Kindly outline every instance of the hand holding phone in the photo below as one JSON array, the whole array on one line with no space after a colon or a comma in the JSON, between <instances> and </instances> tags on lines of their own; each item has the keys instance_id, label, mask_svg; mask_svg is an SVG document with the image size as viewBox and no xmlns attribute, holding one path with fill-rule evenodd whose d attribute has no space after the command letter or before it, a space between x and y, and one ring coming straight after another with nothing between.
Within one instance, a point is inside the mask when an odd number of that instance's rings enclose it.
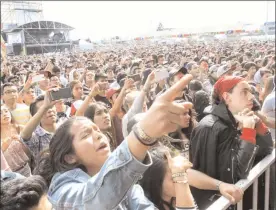
<instances>
[{"instance_id":1,"label":"hand holding phone","mask_svg":"<svg viewBox=\"0 0 276 210\"><path fill-rule=\"evenodd\" d=\"M51 92L50 90L50 96L52 101L63 99L67 99L72 97L71 89L68 87L66 88L62 88L57 91L52 90Z\"/></svg>"}]
</instances>

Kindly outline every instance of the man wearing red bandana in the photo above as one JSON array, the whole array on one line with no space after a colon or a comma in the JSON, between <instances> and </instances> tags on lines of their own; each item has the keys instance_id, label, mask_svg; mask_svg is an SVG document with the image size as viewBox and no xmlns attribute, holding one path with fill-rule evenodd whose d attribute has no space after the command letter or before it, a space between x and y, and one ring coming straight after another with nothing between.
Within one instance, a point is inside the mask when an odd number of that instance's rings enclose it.
<instances>
[{"instance_id":1,"label":"man wearing red bandana","mask_svg":"<svg viewBox=\"0 0 276 210\"><path fill-rule=\"evenodd\" d=\"M227 183L235 183L239 180L247 177L253 165L264 157L272 152L273 148L273 143L271 135L267 128L252 110L254 100L254 96L251 92L250 85L241 77L226 76L221 78L214 84L213 99L213 104L207 111L208 115L202 119L194 130L191 136L192 157L194 169L198 170L212 177ZM206 191L193 188L192 192L200 209L205 209L216 199L215 191ZM248 201L245 194L244 198L244 209L250 209L246 204L252 205L252 201ZM232 205L229 209L234 208ZM252 194L249 200L252 199Z\"/></svg>"}]
</instances>

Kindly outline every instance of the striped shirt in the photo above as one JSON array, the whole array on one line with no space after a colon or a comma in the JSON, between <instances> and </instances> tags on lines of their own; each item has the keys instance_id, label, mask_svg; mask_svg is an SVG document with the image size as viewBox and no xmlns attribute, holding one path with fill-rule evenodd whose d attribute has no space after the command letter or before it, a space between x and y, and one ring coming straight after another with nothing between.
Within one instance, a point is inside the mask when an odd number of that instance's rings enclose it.
<instances>
[{"instance_id":1,"label":"striped shirt","mask_svg":"<svg viewBox=\"0 0 276 210\"><path fill-rule=\"evenodd\" d=\"M27 105L23 104L16 104L16 108L15 109L11 111L12 116L16 123L17 124L22 125L26 125L26 124L31 118L31 117L30 113L29 108Z\"/></svg>"}]
</instances>

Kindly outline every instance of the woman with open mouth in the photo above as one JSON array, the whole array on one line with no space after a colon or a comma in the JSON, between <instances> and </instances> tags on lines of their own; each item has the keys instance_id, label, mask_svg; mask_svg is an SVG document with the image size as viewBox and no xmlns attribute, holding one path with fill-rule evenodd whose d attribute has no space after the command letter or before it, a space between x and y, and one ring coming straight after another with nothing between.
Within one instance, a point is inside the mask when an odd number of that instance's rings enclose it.
<instances>
[{"instance_id":1,"label":"woman with open mouth","mask_svg":"<svg viewBox=\"0 0 276 210\"><path fill-rule=\"evenodd\" d=\"M152 203L145 197L142 188L135 184L142 176L152 163L151 156L147 151L158 142L161 136L176 130L182 123L183 116L186 111L186 106L190 107L191 103L174 103L173 100L179 94L192 78L192 75L185 75L180 81L159 97L146 113L144 118L139 123L135 125L132 131L120 145L111 153L109 142L105 135L102 133L97 125L87 118L83 117L75 117L70 119L61 125L56 131L50 143L48 152L44 153L43 157L38 165L42 176L46 179L49 185L48 198L55 210L64 209L95 209L100 210L123 209L133 210L152 209L156 209ZM174 167L173 176L178 186L180 197L176 196L176 208L195 209L193 197L190 191L189 184L182 177L186 169L193 165L187 160L181 167Z\"/></svg>"}]
</instances>

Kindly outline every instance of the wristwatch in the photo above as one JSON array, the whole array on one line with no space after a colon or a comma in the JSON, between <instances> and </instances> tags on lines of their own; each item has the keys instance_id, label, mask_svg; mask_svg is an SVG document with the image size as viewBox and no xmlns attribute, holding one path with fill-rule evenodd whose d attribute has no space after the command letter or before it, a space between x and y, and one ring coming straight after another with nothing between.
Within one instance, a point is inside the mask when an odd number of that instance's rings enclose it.
<instances>
[{"instance_id":1,"label":"wristwatch","mask_svg":"<svg viewBox=\"0 0 276 210\"><path fill-rule=\"evenodd\" d=\"M159 138L153 138L147 135L140 126L140 124L138 123L132 128L134 129L132 129L135 136L141 143L147 146L152 146L157 143L157 140L158 142Z\"/></svg>"}]
</instances>

